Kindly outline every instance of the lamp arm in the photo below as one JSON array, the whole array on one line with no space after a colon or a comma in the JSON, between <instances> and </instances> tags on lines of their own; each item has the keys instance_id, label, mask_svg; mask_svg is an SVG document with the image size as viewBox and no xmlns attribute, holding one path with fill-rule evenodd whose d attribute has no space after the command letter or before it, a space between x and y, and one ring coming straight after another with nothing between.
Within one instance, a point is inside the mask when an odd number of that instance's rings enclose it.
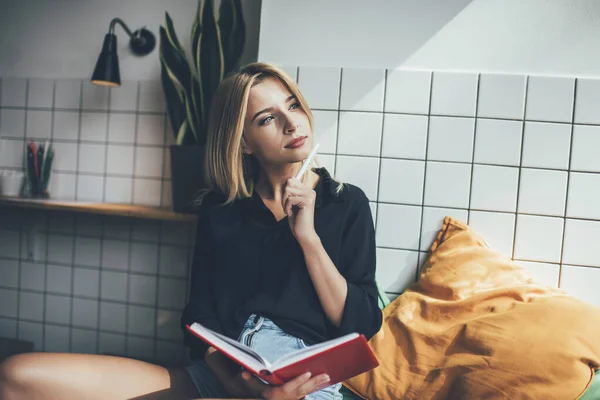
<instances>
[{"instance_id":1,"label":"lamp arm","mask_svg":"<svg viewBox=\"0 0 600 400\"><path fill-rule=\"evenodd\" d=\"M120 18L116 17L115 18L114 17L110 23L109 30L109 34L114 34L114 28L116 24L122 25L121 26L128 35L130 38L134 35L133 34L126 24L120 19Z\"/></svg>"}]
</instances>

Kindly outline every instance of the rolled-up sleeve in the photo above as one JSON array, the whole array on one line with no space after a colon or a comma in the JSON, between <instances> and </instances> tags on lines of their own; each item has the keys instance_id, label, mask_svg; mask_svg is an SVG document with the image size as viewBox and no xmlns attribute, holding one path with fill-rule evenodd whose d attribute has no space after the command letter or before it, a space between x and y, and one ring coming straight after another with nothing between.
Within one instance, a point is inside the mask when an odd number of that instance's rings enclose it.
<instances>
[{"instance_id":1,"label":"rolled-up sleeve","mask_svg":"<svg viewBox=\"0 0 600 400\"><path fill-rule=\"evenodd\" d=\"M382 313L378 304L378 291L375 279L376 257L375 231L371 211L367 197L362 192L354 207L350 209L348 219L342 241L342 245L338 269L346 280L348 289L341 323L338 329L338 336L354 332L362 333L369 339L377 333L381 327L382 321Z\"/></svg>"},{"instance_id":2,"label":"rolled-up sleeve","mask_svg":"<svg viewBox=\"0 0 600 400\"><path fill-rule=\"evenodd\" d=\"M214 295L211 283L211 278L213 270L213 258L214 249L209 222L208 212L205 208L198 216L194 250L191 269L190 294L189 301L184 309L181 319L181 327L183 331L185 345L191 348L192 358L203 357L209 346L202 340L193 335L187 330L186 325L190 325L195 322L197 322L214 331L222 333L222 327L216 315L214 305Z\"/></svg>"}]
</instances>

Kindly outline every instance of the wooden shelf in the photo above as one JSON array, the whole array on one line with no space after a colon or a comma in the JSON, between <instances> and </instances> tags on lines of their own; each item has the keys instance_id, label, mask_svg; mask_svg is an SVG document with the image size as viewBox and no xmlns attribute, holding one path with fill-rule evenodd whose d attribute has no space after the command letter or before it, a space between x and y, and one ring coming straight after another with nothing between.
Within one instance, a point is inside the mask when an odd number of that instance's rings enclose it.
<instances>
[{"instance_id":1,"label":"wooden shelf","mask_svg":"<svg viewBox=\"0 0 600 400\"><path fill-rule=\"evenodd\" d=\"M66 201L47 199L34 199L18 197L12 197L0 196L0 207L7 206L14 207L50 210L58 210L96 214L160 220L179 221L194 221L197 215L191 214L176 213L170 209L147 206L125 204L103 203L99 203L75 201Z\"/></svg>"}]
</instances>

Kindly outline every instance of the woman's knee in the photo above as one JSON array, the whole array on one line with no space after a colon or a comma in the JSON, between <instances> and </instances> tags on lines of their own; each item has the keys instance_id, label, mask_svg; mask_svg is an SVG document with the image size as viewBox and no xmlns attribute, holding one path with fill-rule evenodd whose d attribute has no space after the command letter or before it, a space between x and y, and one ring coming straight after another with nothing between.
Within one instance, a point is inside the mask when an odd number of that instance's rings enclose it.
<instances>
[{"instance_id":1,"label":"woman's knee","mask_svg":"<svg viewBox=\"0 0 600 400\"><path fill-rule=\"evenodd\" d=\"M0 364L0 400L15 398L17 393L24 391L35 381L36 369L35 367L36 353L27 353L11 356Z\"/></svg>"}]
</instances>

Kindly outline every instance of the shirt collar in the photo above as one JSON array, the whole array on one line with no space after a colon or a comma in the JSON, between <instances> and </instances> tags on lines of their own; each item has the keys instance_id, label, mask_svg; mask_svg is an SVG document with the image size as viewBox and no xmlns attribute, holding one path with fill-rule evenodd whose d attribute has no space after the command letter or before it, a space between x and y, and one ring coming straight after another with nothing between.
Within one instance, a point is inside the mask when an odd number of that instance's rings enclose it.
<instances>
[{"instance_id":1,"label":"shirt collar","mask_svg":"<svg viewBox=\"0 0 600 400\"><path fill-rule=\"evenodd\" d=\"M341 190L338 194L337 189L339 183L332 178L328 171L323 167L318 168L313 168L313 171L317 173L320 177L314 190L316 193L315 208L319 208L333 202L339 202L343 201L343 194ZM269 209L264 204L258 193L254 192L251 197L241 200L242 205L246 212L247 216L253 215L256 218L260 219L265 218L265 222L272 222L273 215Z\"/></svg>"},{"instance_id":2,"label":"shirt collar","mask_svg":"<svg viewBox=\"0 0 600 400\"><path fill-rule=\"evenodd\" d=\"M320 177L319 181L315 189L316 195L317 193L315 207L317 208L330 203L334 202L338 202L343 200L343 195L342 191L337 191L339 183L333 179L325 167L323 167L313 169Z\"/></svg>"}]
</instances>

